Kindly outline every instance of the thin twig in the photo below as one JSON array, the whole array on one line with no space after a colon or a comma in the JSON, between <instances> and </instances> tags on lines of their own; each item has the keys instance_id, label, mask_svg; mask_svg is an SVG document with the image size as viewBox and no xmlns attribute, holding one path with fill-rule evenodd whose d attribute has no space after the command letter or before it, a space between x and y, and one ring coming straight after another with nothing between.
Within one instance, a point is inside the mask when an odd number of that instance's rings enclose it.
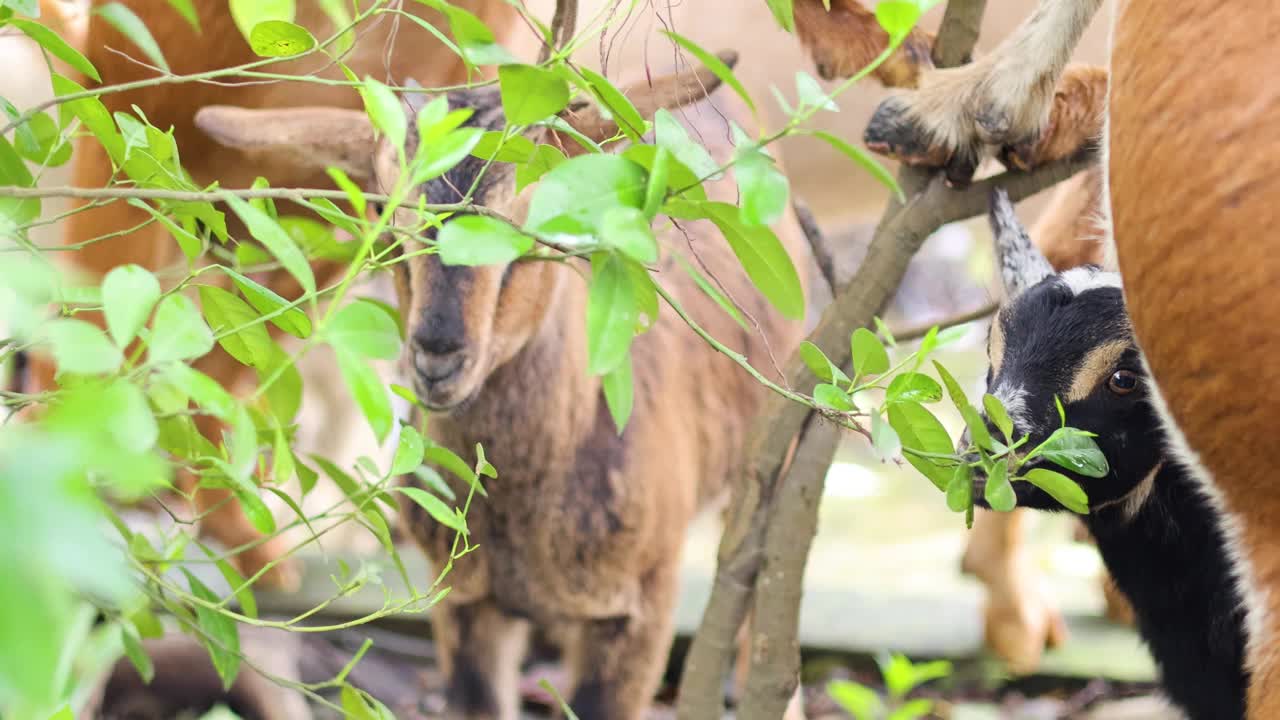
<instances>
[{"instance_id":1,"label":"thin twig","mask_svg":"<svg viewBox=\"0 0 1280 720\"><path fill-rule=\"evenodd\" d=\"M838 293L840 285L836 272L833 254L812 212L806 203L797 197L793 201L793 208L796 214L800 225L823 277L833 297Z\"/></svg>"},{"instance_id":2,"label":"thin twig","mask_svg":"<svg viewBox=\"0 0 1280 720\"><path fill-rule=\"evenodd\" d=\"M894 337L898 342L915 340L923 337L935 326L941 330L975 321L992 315L999 307L997 303L992 302L977 309L947 318L938 322L917 325L905 329L899 332L893 332Z\"/></svg>"}]
</instances>

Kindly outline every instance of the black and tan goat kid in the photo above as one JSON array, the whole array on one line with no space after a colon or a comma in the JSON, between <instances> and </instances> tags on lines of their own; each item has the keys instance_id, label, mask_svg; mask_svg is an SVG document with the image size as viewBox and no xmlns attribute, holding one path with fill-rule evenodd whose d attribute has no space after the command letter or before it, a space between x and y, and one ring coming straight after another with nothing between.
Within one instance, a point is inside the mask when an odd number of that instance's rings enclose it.
<instances>
[{"instance_id":1,"label":"black and tan goat kid","mask_svg":"<svg viewBox=\"0 0 1280 720\"><path fill-rule=\"evenodd\" d=\"M1080 485L1088 497L1089 512L1083 518L1116 585L1132 603L1138 628L1157 662L1166 695L1192 720L1237 720L1244 717L1246 680L1242 600L1231 572L1219 515L1187 470L1174 459L1151 398L1149 380L1127 316L1118 275L1087 265L1055 273L1021 226L1004 191L993 192L990 216L1006 297L991 324L987 388L1005 404L1018 437L1029 435L1025 448L1035 448L1062 425L1054 396L1061 400L1067 425L1092 432L1110 467L1105 477L1089 477L1056 467ZM1066 510L1052 495L1028 482L1014 482L1017 505L1051 511ZM985 478L976 479L974 498L983 505Z\"/></svg>"},{"instance_id":2,"label":"black and tan goat kid","mask_svg":"<svg viewBox=\"0 0 1280 720\"><path fill-rule=\"evenodd\" d=\"M519 261L469 267L447 264L411 239L397 277L410 342L407 363L420 399L433 410L429 433L438 444L469 455L479 442L500 474L471 507L467 522L474 551L452 563L449 595L431 610L448 684L449 717L515 719L518 711L519 664L534 626L562 640L571 681L568 704L583 720L635 720L643 715L659 682L669 650L681 552L691 520L723 496L765 389L729 357L716 352L667 306L632 345L634 409L621 436L610 416L600 378L588 371L586 262ZM716 226L705 220L670 222L659 215L657 278L695 321L758 368L771 368L770 355L786 358L801 340L802 321L785 317L755 288ZM258 111L208 106L197 115L197 125L224 144L277 152L303 162L336 164L370 188L391 189L398 183L397 147L375 137L366 113L325 107ZM732 95L721 93L712 108L707 95L720 81L700 68L623 89L642 116L685 105L684 118L721 166L734 156L726 115L751 132L750 116ZM458 202L475 183L474 201L522 226L551 174L517 192L513 166L469 157L443 176L414 189L432 203ZM449 109L471 108L468 126L499 131L505 124L500 92L491 86L447 93ZM449 559L455 533L407 502L406 525L437 568ZM750 331L722 309L679 264L672 250L691 257L757 324ZM595 143L615 137L618 127L592 104L574 102L559 117ZM800 224L789 206L773 228L796 267L805 268L809 255ZM566 133L534 125L525 136L575 155L580 144ZM709 199L734 205L738 193L731 173L704 184ZM590 197L565 196L565 213L583 220ZM414 120L422 101L409 103L408 157L419 143ZM418 213L402 208L394 220L400 228L420 227ZM468 486L450 476L460 502Z\"/></svg>"}]
</instances>

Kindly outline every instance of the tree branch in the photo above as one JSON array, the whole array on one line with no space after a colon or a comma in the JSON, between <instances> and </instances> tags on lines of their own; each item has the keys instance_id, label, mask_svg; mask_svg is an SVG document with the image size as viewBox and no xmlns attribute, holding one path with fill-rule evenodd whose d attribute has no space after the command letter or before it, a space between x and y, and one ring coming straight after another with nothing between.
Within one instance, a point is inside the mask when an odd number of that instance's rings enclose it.
<instances>
[{"instance_id":1,"label":"tree branch","mask_svg":"<svg viewBox=\"0 0 1280 720\"><path fill-rule=\"evenodd\" d=\"M578 7L578 0L557 0L556 8L553 15L551 30L551 40L549 44L545 42L538 55L538 64L543 64L548 60L555 49L565 47L573 36L576 30Z\"/></svg>"}]
</instances>

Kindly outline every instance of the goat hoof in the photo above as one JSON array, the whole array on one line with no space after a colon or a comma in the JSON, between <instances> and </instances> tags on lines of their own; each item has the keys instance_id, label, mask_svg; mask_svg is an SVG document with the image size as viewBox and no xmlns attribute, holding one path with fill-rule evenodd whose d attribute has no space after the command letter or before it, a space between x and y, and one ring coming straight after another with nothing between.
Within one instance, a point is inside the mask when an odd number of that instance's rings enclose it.
<instances>
[{"instance_id":1,"label":"goat hoof","mask_svg":"<svg viewBox=\"0 0 1280 720\"><path fill-rule=\"evenodd\" d=\"M293 558L283 558L285 548L274 542L269 542L242 553L236 558L236 564L244 577L248 578L275 562L254 584L257 589L278 592L294 592L301 588L302 576L298 561Z\"/></svg>"},{"instance_id":2,"label":"goat hoof","mask_svg":"<svg viewBox=\"0 0 1280 720\"><path fill-rule=\"evenodd\" d=\"M978 112L974 118L974 124L977 136L980 141L990 145L1004 145L1012 132L1013 124L1011 113L989 106Z\"/></svg>"},{"instance_id":3,"label":"goat hoof","mask_svg":"<svg viewBox=\"0 0 1280 720\"><path fill-rule=\"evenodd\" d=\"M864 133L864 142L872 151L895 159L908 165L936 168L945 166L951 159L952 154L946 147L929 144L923 127L908 117L906 101L899 97L891 97L881 102L872 116Z\"/></svg>"},{"instance_id":4,"label":"goat hoof","mask_svg":"<svg viewBox=\"0 0 1280 720\"><path fill-rule=\"evenodd\" d=\"M1069 633L1061 613L1036 593L1025 590L1021 597L1017 598L1012 605L1001 603L990 603L987 607L985 637L989 649L1006 663L1010 671L1016 674L1028 674L1038 669L1045 649L1058 647L1067 641Z\"/></svg>"}]
</instances>

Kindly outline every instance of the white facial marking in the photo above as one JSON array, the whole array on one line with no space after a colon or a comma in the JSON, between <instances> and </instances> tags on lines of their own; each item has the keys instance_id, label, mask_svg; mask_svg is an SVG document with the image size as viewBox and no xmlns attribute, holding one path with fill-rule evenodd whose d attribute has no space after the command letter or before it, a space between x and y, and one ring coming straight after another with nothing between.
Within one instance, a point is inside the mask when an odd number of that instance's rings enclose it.
<instances>
[{"instance_id":1,"label":"white facial marking","mask_svg":"<svg viewBox=\"0 0 1280 720\"><path fill-rule=\"evenodd\" d=\"M1090 290L1112 287L1118 289L1122 287L1119 273L1100 271L1085 267L1078 267L1062 272L1059 276L1076 297Z\"/></svg>"},{"instance_id":2,"label":"white facial marking","mask_svg":"<svg viewBox=\"0 0 1280 720\"><path fill-rule=\"evenodd\" d=\"M1015 427L1019 429L1027 428L1029 424L1029 416L1026 404L1028 393L1024 387L1002 384L992 393L1004 406Z\"/></svg>"}]
</instances>

